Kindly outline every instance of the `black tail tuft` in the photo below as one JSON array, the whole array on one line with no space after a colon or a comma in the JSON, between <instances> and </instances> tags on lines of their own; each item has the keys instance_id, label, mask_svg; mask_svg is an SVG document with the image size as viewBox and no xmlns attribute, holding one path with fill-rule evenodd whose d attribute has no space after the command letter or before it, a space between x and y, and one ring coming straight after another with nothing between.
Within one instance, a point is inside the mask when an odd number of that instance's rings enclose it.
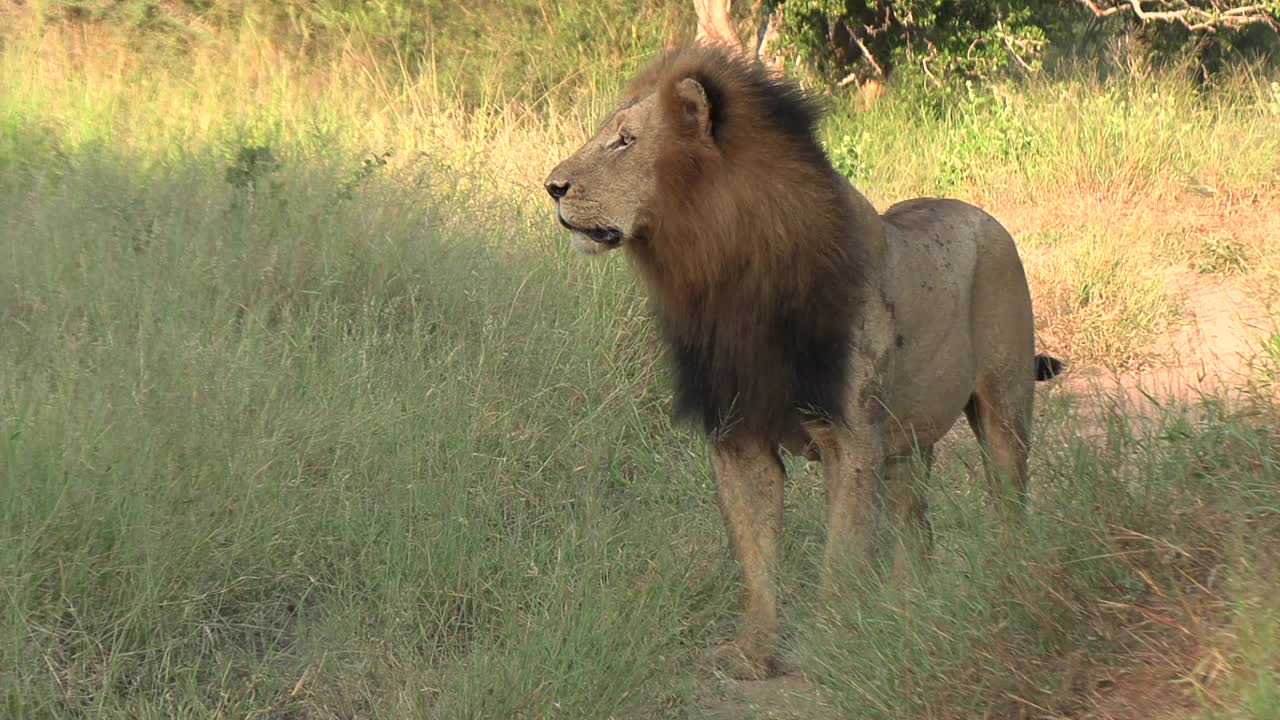
<instances>
[{"instance_id":1,"label":"black tail tuft","mask_svg":"<svg viewBox=\"0 0 1280 720\"><path fill-rule=\"evenodd\" d=\"M1036 381L1042 381L1049 380L1060 374L1064 367L1064 363L1060 360L1051 356L1040 354L1035 355L1036 369Z\"/></svg>"}]
</instances>

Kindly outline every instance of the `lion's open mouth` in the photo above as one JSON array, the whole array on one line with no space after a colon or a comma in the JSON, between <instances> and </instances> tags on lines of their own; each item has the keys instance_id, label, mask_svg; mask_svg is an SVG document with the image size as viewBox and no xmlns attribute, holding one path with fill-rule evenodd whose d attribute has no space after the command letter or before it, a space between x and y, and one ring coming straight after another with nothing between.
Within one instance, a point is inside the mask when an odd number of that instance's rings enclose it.
<instances>
[{"instance_id":1,"label":"lion's open mouth","mask_svg":"<svg viewBox=\"0 0 1280 720\"><path fill-rule=\"evenodd\" d=\"M557 206L557 216L561 225L570 230L581 234L600 244L612 246L620 243L623 238L621 230L611 227L605 227L587 228L574 225L567 221Z\"/></svg>"}]
</instances>

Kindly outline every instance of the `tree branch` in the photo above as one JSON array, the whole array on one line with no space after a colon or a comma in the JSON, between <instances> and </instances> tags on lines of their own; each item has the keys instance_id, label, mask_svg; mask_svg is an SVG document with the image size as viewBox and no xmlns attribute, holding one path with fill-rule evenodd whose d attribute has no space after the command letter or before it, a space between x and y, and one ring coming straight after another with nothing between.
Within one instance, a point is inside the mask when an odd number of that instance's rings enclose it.
<instances>
[{"instance_id":1,"label":"tree branch","mask_svg":"<svg viewBox=\"0 0 1280 720\"><path fill-rule=\"evenodd\" d=\"M1190 31L1216 32L1220 28L1237 29L1256 24L1262 24L1280 32L1276 16L1265 4L1257 3L1240 5L1223 9L1219 0L1207 0L1195 5L1189 0L1077 0L1078 3L1100 18L1129 13L1143 23L1154 22L1177 22Z\"/></svg>"},{"instance_id":2,"label":"tree branch","mask_svg":"<svg viewBox=\"0 0 1280 720\"><path fill-rule=\"evenodd\" d=\"M1037 73L1037 68L1027 62L1019 51L1026 54L1034 59L1039 52L1043 43L1042 41L1035 41L1024 38L1017 38L1006 31L1001 21L997 20L998 37L1002 41L1007 53L1027 74L1031 75Z\"/></svg>"},{"instance_id":3,"label":"tree branch","mask_svg":"<svg viewBox=\"0 0 1280 720\"><path fill-rule=\"evenodd\" d=\"M868 62L878 77L884 78L885 74L883 69L874 56L861 39L855 33L851 32L850 35L862 54L862 58ZM836 84L838 88L843 88L857 81L857 72L850 74Z\"/></svg>"}]
</instances>

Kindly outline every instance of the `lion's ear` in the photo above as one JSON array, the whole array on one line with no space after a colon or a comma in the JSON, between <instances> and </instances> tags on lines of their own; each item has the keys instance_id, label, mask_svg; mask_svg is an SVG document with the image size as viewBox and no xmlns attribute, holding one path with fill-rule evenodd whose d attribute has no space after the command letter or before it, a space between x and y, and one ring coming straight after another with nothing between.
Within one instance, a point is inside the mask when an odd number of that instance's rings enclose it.
<instances>
[{"instance_id":1,"label":"lion's ear","mask_svg":"<svg viewBox=\"0 0 1280 720\"><path fill-rule=\"evenodd\" d=\"M700 136L709 138L711 134L711 109L707 94L702 84L690 76L675 84L675 98L677 102L677 110L680 114L681 124L695 132Z\"/></svg>"}]
</instances>

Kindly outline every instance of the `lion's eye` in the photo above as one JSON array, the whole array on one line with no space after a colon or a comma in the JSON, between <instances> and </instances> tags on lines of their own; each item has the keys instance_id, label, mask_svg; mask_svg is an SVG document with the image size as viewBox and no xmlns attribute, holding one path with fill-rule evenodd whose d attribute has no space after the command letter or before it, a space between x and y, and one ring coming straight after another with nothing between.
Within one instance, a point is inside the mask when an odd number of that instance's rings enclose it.
<instances>
[{"instance_id":1,"label":"lion's eye","mask_svg":"<svg viewBox=\"0 0 1280 720\"><path fill-rule=\"evenodd\" d=\"M608 145L613 149L620 149L630 146L635 140L634 136L630 135L624 131L619 133L618 137Z\"/></svg>"}]
</instances>

